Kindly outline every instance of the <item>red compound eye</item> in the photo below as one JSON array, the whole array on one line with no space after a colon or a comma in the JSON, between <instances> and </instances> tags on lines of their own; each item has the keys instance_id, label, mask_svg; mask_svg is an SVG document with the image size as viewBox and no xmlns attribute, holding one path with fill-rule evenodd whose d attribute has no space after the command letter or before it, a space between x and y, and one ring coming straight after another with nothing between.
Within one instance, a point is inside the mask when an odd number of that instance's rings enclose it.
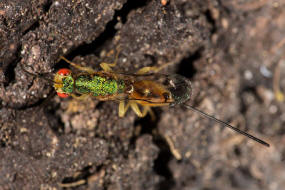
<instances>
[{"instance_id":1,"label":"red compound eye","mask_svg":"<svg viewBox=\"0 0 285 190\"><path fill-rule=\"evenodd\" d=\"M57 92L57 95L62 98L67 98L69 95L70 94L62 93Z\"/></svg>"},{"instance_id":2,"label":"red compound eye","mask_svg":"<svg viewBox=\"0 0 285 190\"><path fill-rule=\"evenodd\" d=\"M70 74L71 72L69 69L63 68L61 69L57 72L59 75L65 76Z\"/></svg>"}]
</instances>

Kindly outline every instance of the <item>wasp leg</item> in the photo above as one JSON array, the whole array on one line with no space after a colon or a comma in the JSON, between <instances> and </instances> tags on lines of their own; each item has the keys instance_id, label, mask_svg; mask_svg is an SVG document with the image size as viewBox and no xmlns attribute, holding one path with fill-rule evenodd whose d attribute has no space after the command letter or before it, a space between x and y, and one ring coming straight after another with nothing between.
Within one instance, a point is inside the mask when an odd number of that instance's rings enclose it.
<instances>
[{"instance_id":1,"label":"wasp leg","mask_svg":"<svg viewBox=\"0 0 285 190\"><path fill-rule=\"evenodd\" d=\"M108 63L102 62L104 63L100 63L100 67L105 71L108 72L112 72L113 71L111 67L115 67L116 65L116 63Z\"/></svg>"},{"instance_id":2,"label":"wasp leg","mask_svg":"<svg viewBox=\"0 0 285 190\"><path fill-rule=\"evenodd\" d=\"M149 106L145 106L143 107L143 111L141 112L139 108L137 103L133 101L129 101L125 107L125 103L124 101L120 101L119 106L119 117L124 117L124 116L126 112L129 108L131 105L132 110L140 117L145 117L147 114L148 112L150 115L152 120L154 121L155 119L155 115Z\"/></svg>"},{"instance_id":3,"label":"wasp leg","mask_svg":"<svg viewBox=\"0 0 285 190\"><path fill-rule=\"evenodd\" d=\"M140 117L145 117L148 112L149 112L150 108L149 106L145 106L143 107L143 111L141 112L139 108L137 103L135 102L130 102L130 105L133 111Z\"/></svg>"},{"instance_id":4,"label":"wasp leg","mask_svg":"<svg viewBox=\"0 0 285 190\"><path fill-rule=\"evenodd\" d=\"M60 56L60 60L61 59L68 63L79 70L84 71L90 74L93 74L95 71L96 73L96 71L89 67L84 67L70 61L64 57L62 56Z\"/></svg>"},{"instance_id":5,"label":"wasp leg","mask_svg":"<svg viewBox=\"0 0 285 190\"><path fill-rule=\"evenodd\" d=\"M143 113L141 112L139 108L137 103L133 102L131 102L130 105L133 111L140 117L144 117L145 116L147 112Z\"/></svg>"},{"instance_id":6,"label":"wasp leg","mask_svg":"<svg viewBox=\"0 0 285 190\"><path fill-rule=\"evenodd\" d=\"M137 104L138 103L132 102L134 101L129 101L125 107L125 103L124 101L120 101L119 106L119 117L124 117L125 114L129 107L131 106L132 110L140 117L144 117L146 114L147 112L146 108L145 111L142 113L140 110Z\"/></svg>"},{"instance_id":7,"label":"wasp leg","mask_svg":"<svg viewBox=\"0 0 285 190\"><path fill-rule=\"evenodd\" d=\"M150 114L152 122L153 121L155 121L156 117L154 113L150 107L148 107L148 113Z\"/></svg>"},{"instance_id":8,"label":"wasp leg","mask_svg":"<svg viewBox=\"0 0 285 190\"><path fill-rule=\"evenodd\" d=\"M143 117L143 115L140 110L137 103L134 102L130 102L130 105L132 109L139 117Z\"/></svg>"},{"instance_id":9,"label":"wasp leg","mask_svg":"<svg viewBox=\"0 0 285 190\"><path fill-rule=\"evenodd\" d=\"M150 114L152 122L153 121L155 121L155 117L156 119L155 115L150 106L143 106L143 109L141 117L145 117L147 114L148 112Z\"/></svg>"},{"instance_id":10,"label":"wasp leg","mask_svg":"<svg viewBox=\"0 0 285 190\"><path fill-rule=\"evenodd\" d=\"M80 100L86 100L84 99L88 98L89 95L88 94L84 94L79 96L77 96L73 94L70 95L75 99Z\"/></svg>"},{"instance_id":11,"label":"wasp leg","mask_svg":"<svg viewBox=\"0 0 285 190\"><path fill-rule=\"evenodd\" d=\"M125 102L124 101L120 101L119 106L119 117L124 117L124 116L130 105L129 101L125 107Z\"/></svg>"},{"instance_id":12,"label":"wasp leg","mask_svg":"<svg viewBox=\"0 0 285 190\"><path fill-rule=\"evenodd\" d=\"M135 73L140 75L145 74L151 72L155 72L157 69L157 67L144 67L140 69Z\"/></svg>"},{"instance_id":13,"label":"wasp leg","mask_svg":"<svg viewBox=\"0 0 285 190\"><path fill-rule=\"evenodd\" d=\"M164 137L167 142L167 143L169 146L171 152L177 160L181 160L182 158L182 156L178 149L175 147L174 143L171 138L167 135L164 135Z\"/></svg>"},{"instance_id":14,"label":"wasp leg","mask_svg":"<svg viewBox=\"0 0 285 190\"><path fill-rule=\"evenodd\" d=\"M105 63L107 62L100 63L100 67L105 71L107 72L111 72L113 71L111 67L115 67L117 63L119 54L120 53L120 49L118 48L117 47L117 52L115 57L115 61L112 63Z\"/></svg>"},{"instance_id":15,"label":"wasp leg","mask_svg":"<svg viewBox=\"0 0 285 190\"><path fill-rule=\"evenodd\" d=\"M170 63L167 63L159 67L154 66L150 67L149 66L145 67L142 68L137 71L136 74L143 75L141 74L145 74L151 72L156 73L160 71L166 67L175 63L171 62L168 62Z\"/></svg>"}]
</instances>

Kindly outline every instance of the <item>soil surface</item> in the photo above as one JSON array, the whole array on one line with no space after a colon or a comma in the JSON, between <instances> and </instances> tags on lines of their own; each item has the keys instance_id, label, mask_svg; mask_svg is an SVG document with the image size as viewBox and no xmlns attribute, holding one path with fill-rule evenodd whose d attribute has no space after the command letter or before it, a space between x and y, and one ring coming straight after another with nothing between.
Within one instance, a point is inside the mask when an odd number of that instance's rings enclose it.
<instances>
[{"instance_id":1,"label":"soil surface","mask_svg":"<svg viewBox=\"0 0 285 190\"><path fill-rule=\"evenodd\" d=\"M255 190L278 190L285 188L285 106L284 102L285 82L285 0L140 0L136 1L126 0L31 0L1 0L0 5L0 189L43 189L154 190L181 190L185 189L222 190L250 189ZM118 118L118 102L101 102L91 98L81 101L70 98L62 99L56 96L52 84L53 76L59 68L70 67L66 62L59 59L61 55L74 62L100 70L100 62L115 62L116 52L119 52L115 71L132 73L145 66L160 66L170 63L161 73L179 74L192 80L193 90L191 100L187 103L254 135L270 143L269 149L181 106L154 108L155 120L150 117L138 118L133 111L128 111L124 118Z\"/></svg>"}]
</instances>

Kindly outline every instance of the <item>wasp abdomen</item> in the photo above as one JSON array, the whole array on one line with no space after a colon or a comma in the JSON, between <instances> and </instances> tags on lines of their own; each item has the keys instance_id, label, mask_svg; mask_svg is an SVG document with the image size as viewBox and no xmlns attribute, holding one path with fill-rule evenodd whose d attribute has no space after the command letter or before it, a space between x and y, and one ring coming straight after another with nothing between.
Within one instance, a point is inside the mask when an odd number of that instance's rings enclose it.
<instances>
[{"instance_id":1,"label":"wasp abdomen","mask_svg":"<svg viewBox=\"0 0 285 190\"><path fill-rule=\"evenodd\" d=\"M169 76L168 77L168 84L166 85L168 90L169 90L174 100L170 105L171 106L178 105L176 104L181 104L185 102L191 98L192 90L191 84L190 80L182 76L178 75L171 75Z\"/></svg>"}]
</instances>

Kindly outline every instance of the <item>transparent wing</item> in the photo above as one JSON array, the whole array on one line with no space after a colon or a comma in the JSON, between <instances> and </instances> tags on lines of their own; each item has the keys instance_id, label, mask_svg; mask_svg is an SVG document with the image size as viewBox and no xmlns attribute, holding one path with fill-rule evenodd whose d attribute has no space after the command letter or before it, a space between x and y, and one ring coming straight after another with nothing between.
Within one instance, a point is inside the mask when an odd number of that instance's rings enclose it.
<instances>
[{"instance_id":1,"label":"transparent wing","mask_svg":"<svg viewBox=\"0 0 285 190\"><path fill-rule=\"evenodd\" d=\"M143 75L133 74L115 74L119 79L125 81L126 86L126 90L124 94L118 95L117 100L133 100L142 101L151 104L163 104L167 103L171 106L183 103L191 98L192 89L190 80L182 76L176 74L172 75L160 74L157 73L153 74L147 74Z\"/></svg>"}]
</instances>

